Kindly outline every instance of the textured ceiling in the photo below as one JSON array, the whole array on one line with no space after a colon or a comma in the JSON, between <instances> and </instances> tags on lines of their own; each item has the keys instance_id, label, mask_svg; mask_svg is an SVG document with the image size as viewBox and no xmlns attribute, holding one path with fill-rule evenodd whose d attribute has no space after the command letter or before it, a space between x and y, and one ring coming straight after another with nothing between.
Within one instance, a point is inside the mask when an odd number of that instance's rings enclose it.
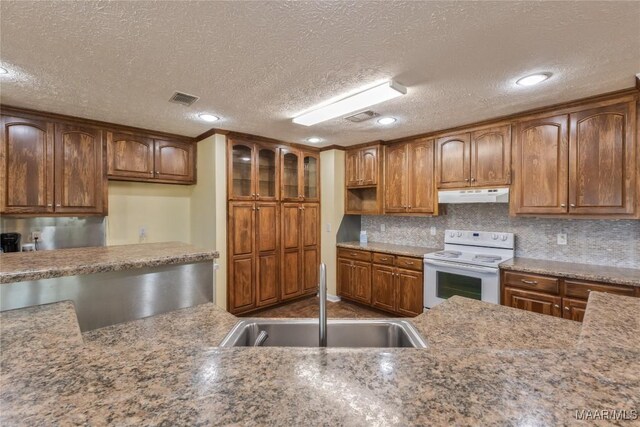
<instances>
[{"instance_id":1,"label":"textured ceiling","mask_svg":"<svg viewBox=\"0 0 640 427\"><path fill-rule=\"evenodd\" d=\"M0 4L0 54L3 66L12 71L0 81L0 99L2 103L193 136L213 126L300 143L310 136L323 137L323 144L352 144L379 139L390 139L459 125L550 104L634 86L634 75L640 71L640 2L143 2L32 2L3 0ZM291 123L291 117L336 96L391 78L408 87L407 95L374 107L374 111L399 118L395 125L382 128L373 121L356 124L338 118L309 128ZM515 87L516 78L538 71L551 71L554 78L534 88ZM166 102L176 89L202 97L189 108ZM223 118L213 125L197 120L199 112L210 112Z\"/></svg>"}]
</instances>

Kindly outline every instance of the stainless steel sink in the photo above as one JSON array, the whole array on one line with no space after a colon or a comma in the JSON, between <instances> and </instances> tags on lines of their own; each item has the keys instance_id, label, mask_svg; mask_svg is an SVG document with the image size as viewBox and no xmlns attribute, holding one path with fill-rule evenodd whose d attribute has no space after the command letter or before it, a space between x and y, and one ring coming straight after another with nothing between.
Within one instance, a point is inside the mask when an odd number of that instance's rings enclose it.
<instances>
[{"instance_id":1,"label":"stainless steel sink","mask_svg":"<svg viewBox=\"0 0 640 427\"><path fill-rule=\"evenodd\" d=\"M403 347L426 348L427 344L417 331L407 320L329 320L327 325L328 347ZM223 340L219 346L223 347L246 346L254 346L257 340L260 346L289 347L319 347L319 324L317 319L254 319L240 320ZM263 333L260 337L261 332L266 332L267 336L265 341Z\"/></svg>"}]
</instances>

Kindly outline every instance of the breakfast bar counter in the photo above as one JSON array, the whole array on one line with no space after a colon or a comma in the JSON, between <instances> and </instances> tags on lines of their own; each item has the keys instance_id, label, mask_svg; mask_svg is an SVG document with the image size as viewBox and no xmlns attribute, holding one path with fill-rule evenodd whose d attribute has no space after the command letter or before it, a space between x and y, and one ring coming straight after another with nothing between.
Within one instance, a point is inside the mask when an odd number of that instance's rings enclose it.
<instances>
[{"instance_id":1,"label":"breakfast bar counter","mask_svg":"<svg viewBox=\"0 0 640 427\"><path fill-rule=\"evenodd\" d=\"M95 247L87 247L30 252L7 253L0 255L0 284L86 274L150 267L208 261L218 257L218 253L214 251L204 250L185 243L175 242L156 243Z\"/></svg>"}]
</instances>

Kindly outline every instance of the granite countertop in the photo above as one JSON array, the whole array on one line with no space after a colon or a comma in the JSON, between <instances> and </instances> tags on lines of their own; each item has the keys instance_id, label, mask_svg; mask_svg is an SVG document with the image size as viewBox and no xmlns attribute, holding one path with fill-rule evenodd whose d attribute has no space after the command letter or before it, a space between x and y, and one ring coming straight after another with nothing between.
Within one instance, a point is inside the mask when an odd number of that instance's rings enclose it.
<instances>
[{"instance_id":1,"label":"granite countertop","mask_svg":"<svg viewBox=\"0 0 640 427\"><path fill-rule=\"evenodd\" d=\"M615 295L601 292L590 292L588 302L588 309L585 314L579 340L578 347L593 350L600 348L606 348L613 351L622 350L634 350L640 357L640 298Z\"/></svg>"},{"instance_id":2,"label":"granite countertop","mask_svg":"<svg viewBox=\"0 0 640 427\"><path fill-rule=\"evenodd\" d=\"M385 253L404 256L415 257L423 257L425 254L440 251L443 249L414 246L400 245L376 242L368 242L366 245L356 241L349 242L337 243L337 247L375 252Z\"/></svg>"},{"instance_id":3,"label":"granite countertop","mask_svg":"<svg viewBox=\"0 0 640 427\"><path fill-rule=\"evenodd\" d=\"M179 264L208 261L218 257L218 253L213 251L201 249L194 246L179 242L164 242L160 243L137 244L99 247L89 247L31 252L5 253L0 255L0 284L32 280L132 269L164 265Z\"/></svg>"},{"instance_id":4,"label":"granite countertop","mask_svg":"<svg viewBox=\"0 0 640 427\"><path fill-rule=\"evenodd\" d=\"M640 269L625 268L586 264L573 263L527 258L516 257L500 264L501 269L528 273L554 275L573 279L604 282L614 284L634 286L640 286Z\"/></svg>"},{"instance_id":5,"label":"granite countertop","mask_svg":"<svg viewBox=\"0 0 640 427\"><path fill-rule=\"evenodd\" d=\"M2 344L17 348L24 340L43 333L42 342L50 342L53 335L74 339L74 345L40 352L48 356L35 358L37 351L20 358L2 352L0 376L0 424L14 425L52 424L181 425L306 425L323 423L327 425L574 425L576 410L615 409L637 410L640 405L640 352L631 348L574 347L580 324L531 313L516 314L515 309L455 297L413 320L432 346L427 349L218 348L214 347L236 319L211 303L82 334L83 346L78 345L77 325L67 334L62 327L44 331L24 319L37 313L40 324L71 316L73 306L63 302L30 312L26 310L0 313L0 325L13 331ZM585 321L606 325L595 336L581 335L581 344L607 333L616 320L621 297L609 295L603 300L596 291L590 297ZM524 330L520 344L514 334L493 334L507 321L513 329ZM635 338L640 332L637 323L631 322L625 336ZM555 349L549 336L559 334ZM22 327L24 334L15 334Z\"/></svg>"}]
</instances>

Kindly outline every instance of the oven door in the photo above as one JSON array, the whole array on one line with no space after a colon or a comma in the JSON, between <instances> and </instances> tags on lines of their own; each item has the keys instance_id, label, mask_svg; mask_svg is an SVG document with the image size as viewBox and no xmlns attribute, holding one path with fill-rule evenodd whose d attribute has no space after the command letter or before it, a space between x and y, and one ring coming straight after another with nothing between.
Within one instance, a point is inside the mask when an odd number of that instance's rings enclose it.
<instances>
[{"instance_id":1,"label":"oven door","mask_svg":"<svg viewBox=\"0 0 640 427\"><path fill-rule=\"evenodd\" d=\"M500 299L499 294L499 268L465 265L444 261L424 259L424 304L425 308L431 308L452 296L456 295L498 304Z\"/></svg>"}]
</instances>

